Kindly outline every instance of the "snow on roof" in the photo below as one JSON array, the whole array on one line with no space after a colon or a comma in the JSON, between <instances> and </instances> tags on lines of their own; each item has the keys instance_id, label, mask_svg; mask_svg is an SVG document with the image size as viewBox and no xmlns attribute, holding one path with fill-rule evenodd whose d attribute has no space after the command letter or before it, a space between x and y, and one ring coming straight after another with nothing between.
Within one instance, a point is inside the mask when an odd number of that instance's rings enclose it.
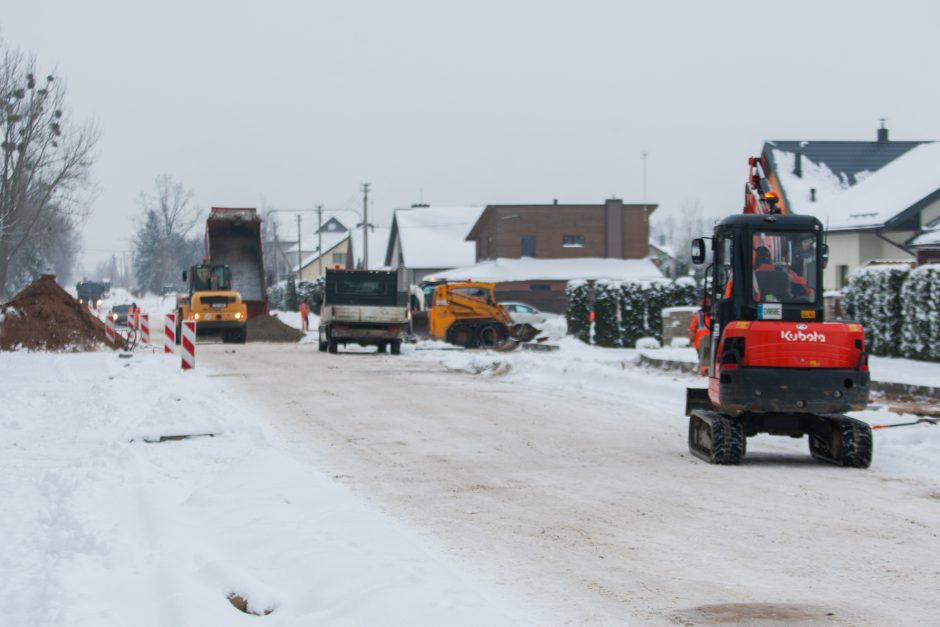
<instances>
[{"instance_id":1,"label":"snow on roof","mask_svg":"<svg viewBox=\"0 0 940 627\"><path fill-rule=\"evenodd\" d=\"M837 196L850 187L850 182L846 174L837 175L824 163L817 163L802 155L801 160L802 176L797 176L793 173L795 166L796 153L773 149L772 154L776 168L775 172L783 190L788 207L792 212L798 214L809 213L813 214L820 203ZM812 189L814 189L816 201L812 201Z\"/></svg>"},{"instance_id":2,"label":"snow on roof","mask_svg":"<svg viewBox=\"0 0 940 627\"><path fill-rule=\"evenodd\" d=\"M933 246L940 245L940 225L926 230L911 240L910 245L915 247L924 246Z\"/></svg>"},{"instance_id":3,"label":"snow on roof","mask_svg":"<svg viewBox=\"0 0 940 627\"><path fill-rule=\"evenodd\" d=\"M612 259L590 258L554 259L535 259L531 258L515 259L500 258L485 261L469 266L430 275L424 278L456 280L469 280L491 282L504 282L538 280L653 280L663 278L663 274L649 258L641 259Z\"/></svg>"},{"instance_id":4,"label":"snow on roof","mask_svg":"<svg viewBox=\"0 0 940 627\"><path fill-rule=\"evenodd\" d=\"M350 234L346 231L339 231L337 232L323 232L322 237L322 243L323 253L327 254L347 239ZM321 255L317 248L318 239L315 234L312 238L310 246L304 245L304 250L302 253L312 250L313 252L303 257L301 266L306 267L317 260ZM296 244L286 254L287 260L296 261L297 249ZM292 272L298 272L296 264L292 268Z\"/></svg>"},{"instance_id":5,"label":"snow on roof","mask_svg":"<svg viewBox=\"0 0 940 627\"><path fill-rule=\"evenodd\" d=\"M322 233L324 237L329 236L346 236L348 229L360 221L356 214L351 211L337 210L324 210L322 216L322 222L324 229ZM317 213L313 212L302 213L301 226L301 244L303 253L315 252L317 246L319 225ZM281 215L291 216L284 220L284 224L279 225L281 239L294 242L285 250L288 254L292 252L295 256L297 252L297 245L296 240L297 236L296 219L293 214L286 213ZM328 227L331 220L335 220L346 230L332 230ZM324 240L324 250L328 250L325 238Z\"/></svg>"},{"instance_id":6,"label":"snow on roof","mask_svg":"<svg viewBox=\"0 0 940 627\"><path fill-rule=\"evenodd\" d=\"M940 143L924 143L912 149L872 174L860 180L856 185L849 187L847 181L836 176L823 164L818 165L804 159L802 179L792 174L792 167L786 167L786 154L774 154L781 166L778 173L794 213L814 215L831 230L842 230L882 226L901 213L940 189ZM807 203L811 186L817 189L817 203Z\"/></svg>"},{"instance_id":7,"label":"snow on roof","mask_svg":"<svg viewBox=\"0 0 940 627\"><path fill-rule=\"evenodd\" d=\"M419 208L401 209L395 211L393 220L396 224L405 268L450 268L472 264L476 257L476 243L466 241L466 237L484 210L484 207L458 207L454 208L434 207L417 207Z\"/></svg>"},{"instance_id":8,"label":"snow on roof","mask_svg":"<svg viewBox=\"0 0 940 627\"><path fill-rule=\"evenodd\" d=\"M382 227L376 226L369 230L368 240L369 248L369 269L379 269L384 267L385 263L385 256L391 231L390 227ZM363 239L363 229L360 226L352 231L352 242L354 259L354 263L357 267L364 256Z\"/></svg>"}]
</instances>

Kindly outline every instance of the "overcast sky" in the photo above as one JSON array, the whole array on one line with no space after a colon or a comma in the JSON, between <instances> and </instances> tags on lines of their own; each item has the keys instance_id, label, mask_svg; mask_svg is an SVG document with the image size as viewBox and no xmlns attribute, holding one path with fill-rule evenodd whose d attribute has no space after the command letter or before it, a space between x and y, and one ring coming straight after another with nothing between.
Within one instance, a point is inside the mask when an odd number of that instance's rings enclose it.
<instances>
[{"instance_id":1,"label":"overcast sky","mask_svg":"<svg viewBox=\"0 0 940 627\"><path fill-rule=\"evenodd\" d=\"M42 70L53 68L68 81L70 106L78 119L95 119L103 131L93 172L98 189L84 237L87 263L129 247L140 191L152 189L154 177L165 172L194 190L198 206L361 207L360 182L372 182L376 221L389 223L392 210L418 201L446 205L484 205L489 203L598 202L614 194L629 202L643 201L643 150L648 150L647 198L663 216L694 200L715 216L741 210L747 156L758 153L765 139L874 139L879 117L887 117L892 139L940 139L940 84L933 71L940 56L940 2L784 2L472 1L213 2L165 0L159 2L6 0L0 15L0 34L6 44L37 53Z\"/></svg>"}]
</instances>

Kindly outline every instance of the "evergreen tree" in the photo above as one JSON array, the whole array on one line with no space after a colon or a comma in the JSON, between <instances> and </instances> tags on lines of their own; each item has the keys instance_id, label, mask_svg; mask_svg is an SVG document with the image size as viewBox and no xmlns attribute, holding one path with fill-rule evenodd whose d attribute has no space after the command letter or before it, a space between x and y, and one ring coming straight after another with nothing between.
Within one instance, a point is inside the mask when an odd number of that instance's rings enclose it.
<instances>
[{"instance_id":1,"label":"evergreen tree","mask_svg":"<svg viewBox=\"0 0 940 627\"><path fill-rule=\"evenodd\" d=\"M287 280L284 302L285 308L288 311L294 311L298 310L299 302L298 292L294 278L291 275Z\"/></svg>"},{"instance_id":2,"label":"evergreen tree","mask_svg":"<svg viewBox=\"0 0 940 627\"><path fill-rule=\"evenodd\" d=\"M645 330L646 309L644 300L646 295L644 285L636 281L625 281L620 284L621 339L621 345L630 348L634 347L638 339L646 335Z\"/></svg>"},{"instance_id":3,"label":"evergreen tree","mask_svg":"<svg viewBox=\"0 0 940 627\"><path fill-rule=\"evenodd\" d=\"M616 347L621 346L621 337L620 326L621 322L620 305L620 286L617 281L597 280L595 284L594 308L595 316L595 329L594 340L597 345L605 347Z\"/></svg>"},{"instance_id":4,"label":"evergreen tree","mask_svg":"<svg viewBox=\"0 0 940 627\"><path fill-rule=\"evenodd\" d=\"M591 308L589 287L587 281L579 280L577 281L569 281L566 287L567 306L566 311L567 333L586 343L590 343L590 316Z\"/></svg>"}]
</instances>

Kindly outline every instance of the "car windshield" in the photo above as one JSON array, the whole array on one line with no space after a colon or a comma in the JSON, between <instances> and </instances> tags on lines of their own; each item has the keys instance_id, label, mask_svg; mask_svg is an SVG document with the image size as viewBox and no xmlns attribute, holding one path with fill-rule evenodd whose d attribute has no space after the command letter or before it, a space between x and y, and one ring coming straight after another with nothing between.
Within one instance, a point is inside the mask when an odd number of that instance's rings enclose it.
<instances>
[{"instance_id":1,"label":"car windshield","mask_svg":"<svg viewBox=\"0 0 940 627\"><path fill-rule=\"evenodd\" d=\"M126 313L129 309L130 305L124 304L126 305L117 305L112 308L113 313Z\"/></svg>"},{"instance_id":2,"label":"car windshield","mask_svg":"<svg viewBox=\"0 0 940 627\"><path fill-rule=\"evenodd\" d=\"M817 287L817 239L815 233L755 232L752 236L753 281L752 292L754 301L760 303L808 303L814 301Z\"/></svg>"}]
</instances>

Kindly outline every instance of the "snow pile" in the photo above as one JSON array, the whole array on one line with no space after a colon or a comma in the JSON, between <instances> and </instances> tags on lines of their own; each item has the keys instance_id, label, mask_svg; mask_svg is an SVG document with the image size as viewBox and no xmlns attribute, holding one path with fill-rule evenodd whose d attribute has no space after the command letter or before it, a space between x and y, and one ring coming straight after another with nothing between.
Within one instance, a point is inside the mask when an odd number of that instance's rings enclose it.
<instances>
[{"instance_id":1,"label":"snow pile","mask_svg":"<svg viewBox=\"0 0 940 627\"><path fill-rule=\"evenodd\" d=\"M205 367L183 374L175 358L143 353L125 361L109 353L58 354L17 352L0 359L0 380L4 380L4 404L0 414L0 441L5 443L0 462L0 530L6 546L0 564L0 605L7 625L241 625L257 619L271 625L465 625L526 623L521 616L514 615L495 587L464 577L409 530L399 526L310 465L285 454L262 417L237 391L237 378L215 378ZM242 614L226 598L234 593L246 599L249 611L272 614L262 620ZM161 436L202 436L160 441Z\"/></svg>"}]
</instances>

